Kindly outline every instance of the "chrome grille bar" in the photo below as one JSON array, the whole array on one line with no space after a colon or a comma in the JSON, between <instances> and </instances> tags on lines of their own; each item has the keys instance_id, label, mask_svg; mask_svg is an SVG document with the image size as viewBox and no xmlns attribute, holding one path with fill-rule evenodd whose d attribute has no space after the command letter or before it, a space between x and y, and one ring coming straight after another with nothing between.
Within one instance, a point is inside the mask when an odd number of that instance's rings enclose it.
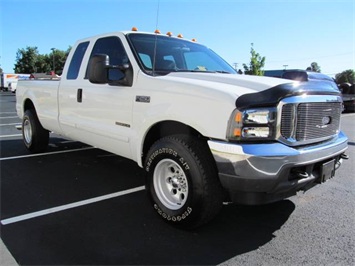
<instances>
[{"instance_id":1,"label":"chrome grille bar","mask_svg":"<svg viewBox=\"0 0 355 266\"><path fill-rule=\"evenodd\" d=\"M303 99L300 97L292 97L282 102L279 110L281 111L280 122L279 140L289 145L294 146L307 144L325 140L331 138L339 133L340 128L341 106L341 100L335 100L338 98L330 96L328 101L321 100L320 97L312 97L318 101L313 102L309 101L311 99Z\"/></svg>"},{"instance_id":2,"label":"chrome grille bar","mask_svg":"<svg viewBox=\"0 0 355 266\"><path fill-rule=\"evenodd\" d=\"M337 134L339 129L340 123L341 105L338 103L304 103L298 105L297 120L296 141L303 141L313 139L328 137Z\"/></svg>"}]
</instances>

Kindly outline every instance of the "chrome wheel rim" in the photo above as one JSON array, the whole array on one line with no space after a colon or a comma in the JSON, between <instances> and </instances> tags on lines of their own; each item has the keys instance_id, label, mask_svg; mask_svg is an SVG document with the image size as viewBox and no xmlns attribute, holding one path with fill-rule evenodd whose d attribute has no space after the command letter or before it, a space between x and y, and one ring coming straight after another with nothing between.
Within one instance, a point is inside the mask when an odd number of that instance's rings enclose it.
<instances>
[{"instance_id":1,"label":"chrome wheel rim","mask_svg":"<svg viewBox=\"0 0 355 266\"><path fill-rule=\"evenodd\" d=\"M188 181L186 176L182 168L174 161L170 159L164 159L157 164L154 171L153 182L155 191L161 203L166 207L172 210L176 210L181 208L187 200L188 196Z\"/></svg>"},{"instance_id":2,"label":"chrome wheel rim","mask_svg":"<svg viewBox=\"0 0 355 266\"><path fill-rule=\"evenodd\" d=\"M23 124L23 131L24 139L27 144L30 144L32 140L32 129L30 121L26 119Z\"/></svg>"}]
</instances>

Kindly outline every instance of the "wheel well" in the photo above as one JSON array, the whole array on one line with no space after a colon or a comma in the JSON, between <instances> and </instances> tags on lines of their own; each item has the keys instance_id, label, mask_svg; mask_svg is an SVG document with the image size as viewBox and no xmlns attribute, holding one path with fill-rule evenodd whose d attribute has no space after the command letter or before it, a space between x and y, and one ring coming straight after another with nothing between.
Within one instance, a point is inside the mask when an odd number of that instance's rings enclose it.
<instances>
[{"instance_id":1,"label":"wheel well","mask_svg":"<svg viewBox=\"0 0 355 266\"><path fill-rule=\"evenodd\" d=\"M35 112L35 108L33 102L29 99L27 99L24 104L24 112L27 110L34 110Z\"/></svg>"},{"instance_id":2,"label":"wheel well","mask_svg":"<svg viewBox=\"0 0 355 266\"><path fill-rule=\"evenodd\" d=\"M176 135L180 134L193 136L201 138L203 138L203 137L198 131L191 127L185 124L179 122L173 121L166 121L155 124L151 129L150 129L145 138L143 147L142 156L142 161L144 164L145 157L148 151L153 144L158 140L162 138L167 136Z\"/></svg>"}]
</instances>

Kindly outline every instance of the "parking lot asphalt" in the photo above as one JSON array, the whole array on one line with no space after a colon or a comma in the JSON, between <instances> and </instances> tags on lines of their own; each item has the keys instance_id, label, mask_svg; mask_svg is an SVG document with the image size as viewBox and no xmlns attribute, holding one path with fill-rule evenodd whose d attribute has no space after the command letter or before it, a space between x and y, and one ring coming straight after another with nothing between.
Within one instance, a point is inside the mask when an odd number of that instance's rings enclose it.
<instances>
[{"instance_id":1,"label":"parking lot asphalt","mask_svg":"<svg viewBox=\"0 0 355 266\"><path fill-rule=\"evenodd\" d=\"M355 261L353 254L355 246L355 186L354 175L355 151L354 114L344 114L343 127L350 138L349 151L351 158L338 170L335 178L307 192L273 204L252 207L231 205L225 205L218 217L209 224L194 231L177 230L163 222L152 209L144 189L144 172L134 162L98 149L53 135L47 153L32 155L28 153L15 126L21 122L16 116L14 93L0 93L0 123L1 225L1 238L16 262L21 265L220 265L238 265L242 264L257 265L353 265Z\"/></svg>"}]
</instances>

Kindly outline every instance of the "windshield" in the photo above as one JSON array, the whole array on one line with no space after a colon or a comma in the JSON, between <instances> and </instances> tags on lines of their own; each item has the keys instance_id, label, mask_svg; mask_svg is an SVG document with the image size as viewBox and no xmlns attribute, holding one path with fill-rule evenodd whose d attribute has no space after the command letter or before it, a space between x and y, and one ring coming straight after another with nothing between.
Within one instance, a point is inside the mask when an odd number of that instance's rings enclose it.
<instances>
[{"instance_id":1,"label":"windshield","mask_svg":"<svg viewBox=\"0 0 355 266\"><path fill-rule=\"evenodd\" d=\"M221 58L211 50L204 46L196 43L172 37L160 35L136 34L131 33L127 35L129 41L143 71L151 75L156 74L163 75L172 72L205 72L232 73L236 73L234 69Z\"/></svg>"}]
</instances>

